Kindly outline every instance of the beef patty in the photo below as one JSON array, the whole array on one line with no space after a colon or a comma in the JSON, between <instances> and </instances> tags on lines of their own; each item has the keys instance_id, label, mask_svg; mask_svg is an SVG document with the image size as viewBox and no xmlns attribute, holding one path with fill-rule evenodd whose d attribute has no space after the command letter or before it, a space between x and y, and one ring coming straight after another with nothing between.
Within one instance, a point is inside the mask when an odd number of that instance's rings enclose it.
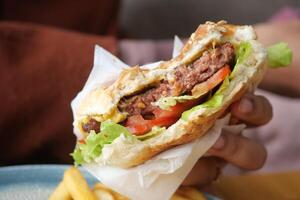
<instances>
[{"instance_id":1,"label":"beef patty","mask_svg":"<svg viewBox=\"0 0 300 200\"><path fill-rule=\"evenodd\" d=\"M144 116L151 115L156 106L155 106L150 103L158 101L161 97L174 96L179 96L185 94L189 94L195 85L205 81L209 78L220 69L234 60L234 48L232 44L228 43L223 43L225 44L220 45L209 51L204 52L202 56L198 59L192 63L188 65L181 65L176 68L174 73L175 79L171 82L164 80L159 83L159 84L143 93L136 95L122 98L119 104L119 110L127 112L131 116L140 114Z\"/></svg>"}]
</instances>

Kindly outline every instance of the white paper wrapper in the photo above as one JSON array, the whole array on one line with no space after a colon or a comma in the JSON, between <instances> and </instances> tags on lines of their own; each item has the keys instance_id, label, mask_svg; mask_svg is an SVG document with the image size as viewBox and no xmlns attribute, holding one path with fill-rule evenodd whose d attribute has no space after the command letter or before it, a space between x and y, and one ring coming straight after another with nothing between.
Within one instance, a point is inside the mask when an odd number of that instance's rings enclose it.
<instances>
[{"instance_id":1,"label":"white paper wrapper","mask_svg":"<svg viewBox=\"0 0 300 200\"><path fill-rule=\"evenodd\" d=\"M222 128L226 127L227 130L237 132L242 130L245 126L237 126L231 127L227 126L230 116L228 116L218 120L205 136L191 143L178 146L162 153L156 156L142 165L128 169L123 169L110 166L100 166L96 164L88 164L84 166L87 170L101 181L101 182L133 200L168 200L180 185L191 170L199 158L204 155L207 150L213 145L221 134ZM96 87L102 85L109 85L117 78L122 69L129 67L117 58L99 46L96 46L95 51L94 65L90 75L83 89L71 103L73 113L81 100L87 93ZM173 58L177 55L182 47L182 43L178 37L175 37L173 53ZM157 66L159 62L143 66L146 68L151 68ZM80 134L74 129L75 134L80 138Z\"/></svg>"}]
</instances>

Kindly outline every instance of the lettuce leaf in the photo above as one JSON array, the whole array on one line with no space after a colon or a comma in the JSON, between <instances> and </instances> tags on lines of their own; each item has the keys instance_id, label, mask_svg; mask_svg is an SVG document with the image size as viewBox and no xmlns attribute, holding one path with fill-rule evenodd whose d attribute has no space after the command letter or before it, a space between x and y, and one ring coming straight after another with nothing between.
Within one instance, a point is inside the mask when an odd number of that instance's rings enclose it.
<instances>
[{"instance_id":1,"label":"lettuce leaf","mask_svg":"<svg viewBox=\"0 0 300 200\"><path fill-rule=\"evenodd\" d=\"M220 95L215 95L209 100L202 104L196 106L182 113L181 119L185 120L186 121L187 121L189 117L193 112L198 110L202 108L212 107L210 108L212 108L221 106L223 101L223 95L218 94Z\"/></svg>"},{"instance_id":2,"label":"lettuce leaf","mask_svg":"<svg viewBox=\"0 0 300 200\"><path fill-rule=\"evenodd\" d=\"M281 42L276 44L275 44L267 48L268 56L269 67L274 68L282 67L286 66L290 64L292 60L292 50L289 48L287 43Z\"/></svg>"},{"instance_id":3,"label":"lettuce leaf","mask_svg":"<svg viewBox=\"0 0 300 200\"><path fill-rule=\"evenodd\" d=\"M187 121L189 117L193 112L198 110L202 108L216 108L221 106L222 105L224 96L223 97L222 93L229 85L229 81L230 83L228 76L223 82L219 89L217 91L209 100L186 111L182 113L181 119Z\"/></svg>"},{"instance_id":4,"label":"lettuce leaf","mask_svg":"<svg viewBox=\"0 0 300 200\"><path fill-rule=\"evenodd\" d=\"M127 137L132 137L132 135L128 129L121 125L109 120L108 120L101 123L101 130L100 134L106 139L104 140L110 143L116 138L120 136L122 134Z\"/></svg>"},{"instance_id":5,"label":"lettuce leaf","mask_svg":"<svg viewBox=\"0 0 300 200\"><path fill-rule=\"evenodd\" d=\"M170 108L171 107L176 105L178 101L180 103L185 101L188 100L194 99L195 97L187 95L182 95L184 96L171 97L173 96L167 97L163 97L161 98L156 102L153 104L164 110L169 110Z\"/></svg>"},{"instance_id":6,"label":"lettuce leaf","mask_svg":"<svg viewBox=\"0 0 300 200\"><path fill-rule=\"evenodd\" d=\"M107 144L111 144L116 138L123 134L127 139L134 140L139 140L143 141L149 139L158 135L167 129L164 127L153 127L149 133L139 136L135 136L131 134L129 130L125 127L112 121L108 120L101 123L100 133L96 133L95 131L91 131L83 143L78 143L75 149L71 155L74 159L74 163L76 166L91 162L101 155L103 147Z\"/></svg>"},{"instance_id":7,"label":"lettuce leaf","mask_svg":"<svg viewBox=\"0 0 300 200\"><path fill-rule=\"evenodd\" d=\"M85 143L78 143L74 151L71 155L73 157L76 166L85 163L89 163L101 155L104 145L109 144L110 144L117 138L118 138L122 133L125 137L134 139L134 136L123 126L113 122L109 120L108 120L101 123L101 130L99 134L95 133L95 131L91 131L90 133L85 140Z\"/></svg>"},{"instance_id":8,"label":"lettuce leaf","mask_svg":"<svg viewBox=\"0 0 300 200\"><path fill-rule=\"evenodd\" d=\"M236 54L236 64L239 64L245 61L245 59L246 59L250 56L253 51L251 43L244 41L242 42L241 42L237 49Z\"/></svg>"},{"instance_id":9,"label":"lettuce leaf","mask_svg":"<svg viewBox=\"0 0 300 200\"><path fill-rule=\"evenodd\" d=\"M142 141L149 139L156 136L160 134L167 129L164 127L160 127L156 126L154 127L153 127L151 131L146 134L138 136L136 136L136 138Z\"/></svg>"},{"instance_id":10,"label":"lettuce leaf","mask_svg":"<svg viewBox=\"0 0 300 200\"><path fill-rule=\"evenodd\" d=\"M78 143L74 151L71 155L73 158L76 166L80 165L84 163L88 163L90 162L99 155L101 154L102 147L101 143L102 144L100 136L100 134L97 134L93 131L91 131L91 132L86 139L84 144Z\"/></svg>"},{"instance_id":11,"label":"lettuce leaf","mask_svg":"<svg viewBox=\"0 0 300 200\"><path fill-rule=\"evenodd\" d=\"M78 146L78 144L75 149L71 155L74 160L75 167L76 166L83 164L85 162L81 151Z\"/></svg>"}]
</instances>

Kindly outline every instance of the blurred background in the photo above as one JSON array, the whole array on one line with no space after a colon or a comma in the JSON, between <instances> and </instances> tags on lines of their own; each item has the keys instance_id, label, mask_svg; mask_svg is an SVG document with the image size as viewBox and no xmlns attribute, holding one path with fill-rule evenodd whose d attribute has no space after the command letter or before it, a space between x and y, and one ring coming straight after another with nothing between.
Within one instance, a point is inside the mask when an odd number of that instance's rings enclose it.
<instances>
[{"instance_id":1,"label":"blurred background","mask_svg":"<svg viewBox=\"0 0 300 200\"><path fill-rule=\"evenodd\" d=\"M219 1L215 0L101 0L0 0L0 90L1 94L0 115L0 165L6 165L30 163L71 163L70 153L75 146L75 138L72 132L72 113L70 107L70 103L83 86L91 69L93 62L94 45L98 44L119 57L130 65L140 64L170 58L173 38L175 34L185 39L202 23L206 21L217 21L223 19L234 24L251 24L255 26L260 40L263 44L268 45L281 41L287 42L294 51L294 60L289 69L282 69L272 72L268 72L261 86L265 91L260 92L269 98L274 106L274 119L268 126L251 131L250 137L264 143L270 151L266 166L262 170L277 170L296 169L300 167L299 155L300 151L299 125L298 120L300 116L300 72L299 68L300 32L299 14L300 0L254 0L250 1L232 0Z\"/></svg>"},{"instance_id":2,"label":"blurred background","mask_svg":"<svg viewBox=\"0 0 300 200\"><path fill-rule=\"evenodd\" d=\"M109 26L112 20L116 22L118 36L137 39L166 39L173 38L174 34L184 37L188 37L197 27L201 23L208 21L216 21L224 19L233 24L255 24L265 22L271 19L272 16L282 9L287 7L299 9L299 0L268 0L262 1L256 0L250 1L228 0L223 1L213 0L190 0L186 1L180 0L116 0L108 1L96 0L60 1L56 0L52 1L46 0L39 1L35 0L26 1L20 0L1 0L1 19L25 22L30 22L39 24L48 25L60 28L89 33L106 34L111 30Z\"/></svg>"},{"instance_id":3,"label":"blurred background","mask_svg":"<svg viewBox=\"0 0 300 200\"><path fill-rule=\"evenodd\" d=\"M267 0L263 1L255 0L250 1L228 0L223 1L213 0L189 0L185 1L179 0L122 0L121 2L119 20L121 32L128 37L146 39L163 39L173 38L174 34L176 34L181 37L188 37L197 27L201 23L208 21L218 21L224 19L233 24L255 24L267 21L277 12L283 8L288 7L299 8L299 0Z\"/></svg>"}]
</instances>

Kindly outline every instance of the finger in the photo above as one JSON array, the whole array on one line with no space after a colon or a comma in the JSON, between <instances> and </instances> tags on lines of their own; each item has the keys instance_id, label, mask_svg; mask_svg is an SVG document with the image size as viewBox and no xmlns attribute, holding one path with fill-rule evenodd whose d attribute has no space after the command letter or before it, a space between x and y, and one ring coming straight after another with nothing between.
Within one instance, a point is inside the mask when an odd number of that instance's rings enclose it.
<instances>
[{"instance_id":1,"label":"finger","mask_svg":"<svg viewBox=\"0 0 300 200\"><path fill-rule=\"evenodd\" d=\"M267 153L265 147L260 144L248 138L241 136L228 133L223 133L214 145L210 148L208 152L210 155L219 157L232 164L245 169L252 169L250 170L258 169L262 167L266 159Z\"/></svg>"},{"instance_id":2,"label":"finger","mask_svg":"<svg viewBox=\"0 0 300 200\"><path fill-rule=\"evenodd\" d=\"M272 107L270 103L266 98L262 96L258 96L251 94L246 94L242 99L232 105L232 110L231 108L232 115L247 124L256 126L263 125L269 122L272 118L273 114Z\"/></svg>"},{"instance_id":3,"label":"finger","mask_svg":"<svg viewBox=\"0 0 300 200\"><path fill-rule=\"evenodd\" d=\"M206 185L212 182L217 179L220 174L221 170L221 169L224 165L225 162L219 158L213 157L205 157L207 158L202 158L198 160L198 161L193 168L182 184L185 185L194 185L201 186Z\"/></svg>"}]
</instances>

